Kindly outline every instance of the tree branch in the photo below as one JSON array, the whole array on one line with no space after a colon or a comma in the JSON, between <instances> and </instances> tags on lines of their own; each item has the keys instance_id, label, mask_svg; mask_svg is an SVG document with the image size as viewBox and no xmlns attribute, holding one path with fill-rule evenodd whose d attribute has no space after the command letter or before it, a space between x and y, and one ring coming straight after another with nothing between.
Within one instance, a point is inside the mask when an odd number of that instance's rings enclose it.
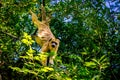
<instances>
[{"instance_id":1,"label":"tree branch","mask_svg":"<svg viewBox=\"0 0 120 80\"><path fill-rule=\"evenodd\" d=\"M13 38L18 39L18 37L11 34L4 31L0 31L3 33Z\"/></svg>"}]
</instances>

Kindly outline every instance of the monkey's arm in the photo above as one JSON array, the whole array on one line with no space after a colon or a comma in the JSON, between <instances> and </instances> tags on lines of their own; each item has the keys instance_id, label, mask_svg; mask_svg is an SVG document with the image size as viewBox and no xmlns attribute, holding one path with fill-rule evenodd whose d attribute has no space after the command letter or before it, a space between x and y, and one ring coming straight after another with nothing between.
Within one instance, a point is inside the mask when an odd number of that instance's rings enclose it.
<instances>
[{"instance_id":1,"label":"monkey's arm","mask_svg":"<svg viewBox=\"0 0 120 80\"><path fill-rule=\"evenodd\" d=\"M42 21L46 21L46 13L45 9L43 5L41 5L42 15Z\"/></svg>"},{"instance_id":2,"label":"monkey's arm","mask_svg":"<svg viewBox=\"0 0 120 80\"><path fill-rule=\"evenodd\" d=\"M48 44L50 43L47 42L43 44L41 50L41 52L48 52L49 48Z\"/></svg>"},{"instance_id":3,"label":"monkey's arm","mask_svg":"<svg viewBox=\"0 0 120 80\"><path fill-rule=\"evenodd\" d=\"M38 27L40 27L41 23L38 19L38 18L35 13L33 13L30 9L30 14L32 14L32 20L34 24Z\"/></svg>"}]
</instances>

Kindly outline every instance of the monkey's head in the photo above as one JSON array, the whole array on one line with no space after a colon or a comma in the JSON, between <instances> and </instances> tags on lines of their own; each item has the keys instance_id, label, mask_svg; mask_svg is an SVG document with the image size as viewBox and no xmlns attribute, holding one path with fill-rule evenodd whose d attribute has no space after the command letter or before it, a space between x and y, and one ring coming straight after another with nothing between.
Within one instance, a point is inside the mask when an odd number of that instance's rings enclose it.
<instances>
[{"instance_id":1,"label":"monkey's head","mask_svg":"<svg viewBox=\"0 0 120 80\"><path fill-rule=\"evenodd\" d=\"M58 49L60 40L55 38L51 38L49 41L49 47L50 51L56 51Z\"/></svg>"}]
</instances>

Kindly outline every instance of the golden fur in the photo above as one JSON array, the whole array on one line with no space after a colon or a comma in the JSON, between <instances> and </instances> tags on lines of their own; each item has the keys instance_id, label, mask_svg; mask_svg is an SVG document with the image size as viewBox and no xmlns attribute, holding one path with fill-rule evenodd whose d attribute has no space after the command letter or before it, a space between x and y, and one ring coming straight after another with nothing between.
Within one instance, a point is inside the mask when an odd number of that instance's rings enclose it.
<instances>
[{"instance_id":1,"label":"golden fur","mask_svg":"<svg viewBox=\"0 0 120 80\"><path fill-rule=\"evenodd\" d=\"M53 61L55 58L57 51L58 51L59 43L60 42L58 38L57 40L51 31L49 25L49 20L46 19L46 16L44 7L42 5L41 9L42 7L42 21L39 21L37 16L35 15L36 14L31 11L30 12L32 15L32 19L33 23L37 26L38 30L36 36L35 34L35 39L38 45L39 44L41 47L41 51L42 53L49 52L54 52L54 55L53 56L49 56L49 64L54 64L54 61ZM46 61L43 63L42 61L42 65L45 65L46 67L47 63L47 58Z\"/></svg>"}]
</instances>

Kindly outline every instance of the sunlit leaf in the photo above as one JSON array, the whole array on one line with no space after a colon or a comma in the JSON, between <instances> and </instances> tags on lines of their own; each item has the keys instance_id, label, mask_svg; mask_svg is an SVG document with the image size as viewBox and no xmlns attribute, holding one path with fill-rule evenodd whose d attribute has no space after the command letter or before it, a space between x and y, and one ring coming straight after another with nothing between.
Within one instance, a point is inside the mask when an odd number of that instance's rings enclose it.
<instances>
[{"instance_id":1,"label":"sunlit leaf","mask_svg":"<svg viewBox=\"0 0 120 80\"><path fill-rule=\"evenodd\" d=\"M91 79L94 80L99 80L100 79L100 75L96 75Z\"/></svg>"},{"instance_id":2,"label":"sunlit leaf","mask_svg":"<svg viewBox=\"0 0 120 80\"><path fill-rule=\"evenodd\" d=\"M54 71L54 69L49 67L45 67L40 70L44 72Z\"/></svg>"},{"instance_id":3,"label":"sunlit leaf","mask_svg":"<svg viewBox=\"0 0 120 80\"><path fill-rule=\"evenodd\" d=\"M103 55L99 60L100 63L106 56L107 55Z\"/></svg>"},{"instance_id":4,"label":"sunlit leaf","mask_svg":"<svg viewBox=\"0 0 120 80\"><path fill-rule=\"evenodd\" d=\"M95 68L96 67L96 63L91 61L92 62L85 62L85 64L84 65L91 68Z\"/></svg>"},{"instance_id":5,"label":"sunlit leaf","mask_svg":"<svg viewBox=\"0 0 120 80\"><path fill-rule=\"evenodd\" d=\"M97 63L98 66L100 64L98 60L94 59L91 60L94 61L96 63Z\"/></svg>"},{"instance_id":6,"label":"sunlit leaf","mask_svg":"<svg viewBox=\"0 0 120 80\"><path fill-rule=\"evenodd\" d=\"M87 55L87 52L81 52L82 55Z\"/></svg>"},{"instance_id":7,"label":"sunlit leaf","mask_svg":"<svg viewBox=\"0 0 120 80\"><path fill-rule=\"evenodd\" d=\"M66 78L64 79L66 80L72 80L72 79L68 77Z\"/></svg>"}]
</instances>

